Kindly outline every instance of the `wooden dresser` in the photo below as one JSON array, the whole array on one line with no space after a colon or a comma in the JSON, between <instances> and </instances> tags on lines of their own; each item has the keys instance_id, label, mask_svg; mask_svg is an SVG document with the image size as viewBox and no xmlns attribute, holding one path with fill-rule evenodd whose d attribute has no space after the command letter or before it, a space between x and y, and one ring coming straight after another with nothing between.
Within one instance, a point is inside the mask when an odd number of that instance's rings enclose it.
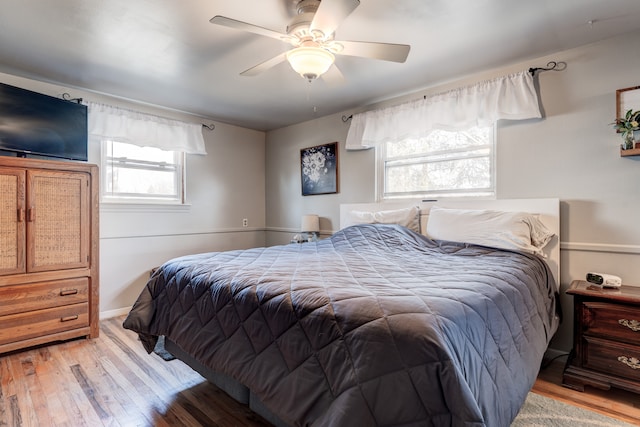
<instances>
[{"instance_id":1,"label":"wooden dresser","mask_svg":"<svg viewBox=\"0 0 640 427\"><path fill-rule=\"evenodd\" d=\"M0 353L55 341L85 336L93 338L98 336L99 294L98 246L99 232L98 224L99 202L98 186L99 178L97 167L87 163L0 157Z\"/></svg>"},{"instance_id":2,"label":"wooden dresser","mask_svg":"<svg viewBox=\"0 0 640 427\"><path fill-rule=\"evenodd\" d=\"M563 385L584 392L584 386L588 385L608 390L612 386L634 392L640 393L640 287L623 286L617 289L600 288L585 281L574 281L566 292L574 297L574 339L573 348L563 374Z\"/></svg>"}]
</instances>

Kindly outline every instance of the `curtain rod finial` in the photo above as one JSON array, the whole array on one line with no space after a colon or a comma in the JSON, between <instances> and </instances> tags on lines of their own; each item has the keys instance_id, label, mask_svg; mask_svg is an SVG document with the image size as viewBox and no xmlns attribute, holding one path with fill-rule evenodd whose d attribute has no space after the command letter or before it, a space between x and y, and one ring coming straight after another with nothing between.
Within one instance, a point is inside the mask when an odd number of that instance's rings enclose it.
<instances>
[{"instance_id":1,"label":"curtain rod finial","mask_svg":"<svg viewBox=\"0 0 640 427\"><path fill-rule=\"evenodd\" d=\"M547 67L532 67L528 70L531 75L534 76L537 71L552 71L550 70L559 71L563 71L567 66L566 62L563 62L551 61L547 63Z\"/></svg>"}]
</instances>

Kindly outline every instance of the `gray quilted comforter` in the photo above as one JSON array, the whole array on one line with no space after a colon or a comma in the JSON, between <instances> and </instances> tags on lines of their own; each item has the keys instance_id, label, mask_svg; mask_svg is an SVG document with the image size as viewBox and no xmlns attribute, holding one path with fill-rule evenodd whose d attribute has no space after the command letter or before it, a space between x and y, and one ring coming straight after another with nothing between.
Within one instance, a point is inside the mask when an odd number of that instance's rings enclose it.
<instances>
[{"instance_id":1,"label":"gray quilted comforter","mask_svg":"<svg viewBox=\"0 0 640 427\"><path fill-rule=\"evenodd\" d=\"M555 284L546 264L536 256L469 245L432 240L398 226L362 225L347 228L320 242L185 256L168 262L149 280L123 325L137 332L149 353L159 335L165 335L202 363L245 384L269 409L289 425L338 426L509 426L536 378L543 353L557 327Z\"/></svg>"}]
</instances>

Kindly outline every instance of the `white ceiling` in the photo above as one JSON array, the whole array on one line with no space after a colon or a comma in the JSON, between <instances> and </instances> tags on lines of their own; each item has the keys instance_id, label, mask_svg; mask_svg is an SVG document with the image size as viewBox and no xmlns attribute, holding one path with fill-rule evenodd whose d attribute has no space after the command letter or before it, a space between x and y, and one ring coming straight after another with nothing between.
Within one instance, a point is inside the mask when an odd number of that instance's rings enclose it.
<instances>
[{"instance_id":1,"label":"white ceiling","mask_svg":"<svg viewBox=\"0 0 640 427\"><path fill-rule=\"evenodd\" d=\"M158 105L259 130L269 130L361 106L473 73L538 57L635 30L640 28L640 0L364 0L336 31L336 39L411 44L408 60L403 64L338 55L336 63L346 80L332 85L320 79L309 84L284 62L256 77L242 77L239 73L288 49L290 45L270 38L210 24L209 19L218 14L282 32L295 13L294 0L0 0L0 71L11 74L89 90Z\"/></svg>"}]
</instances>

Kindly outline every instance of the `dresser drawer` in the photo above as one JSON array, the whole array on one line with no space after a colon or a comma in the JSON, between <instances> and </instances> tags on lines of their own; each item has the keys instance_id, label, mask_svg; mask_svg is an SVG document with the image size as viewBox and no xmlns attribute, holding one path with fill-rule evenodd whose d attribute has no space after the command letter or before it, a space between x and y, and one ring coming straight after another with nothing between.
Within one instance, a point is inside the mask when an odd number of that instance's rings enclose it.
<instances>
[{"instance_id":1,"label":"dresser drawer","mask_svg":"<svg viewBox=\"0 0 640 427\"><path fill-rule=\"evenodd\" d=\"M608 374L618 376L622 378L634 381L640 381L640 347L628 345L620 343L596 338L584 337L585 343L585 351L583 357L583 367Z\"/></svg>"},{"instance_id":2,"label":"dresser drawer","mask_svg":"<svg viewBox=\"0 0 640 427\"><path fill-rule=\"evenodd\" d=\"M590 336L618 340L630 344L640 345L640 307L629 306L602 302L583 302L583 308L584 312L582 317L584 320L582 327L582 334Z\"/></svg>"},{"instance_id":3,"label":"dresser drawer","mask_svg":"<svg viewBox=\"0 0 640 427\"><path fill-rule=\"evenodd\" d=\"M48 282L25 284L0 287L0 316L21 313L53 307L80 303L88 301L88 278L73 278L75 279L60 280Z\"/></svg>"},{"instance_id":4,"label":"dresser drawer","mask_svg":"<svg viewBox=\"0 0 640 427\"><path fill-rule=\"evenodd\" d=\"M0 317L0 345L33 338L88 326L89 325L88 310L88 303L82 303L78 304L70 305L24 313L10 315Z\"/></svg>"}]
</instances>

